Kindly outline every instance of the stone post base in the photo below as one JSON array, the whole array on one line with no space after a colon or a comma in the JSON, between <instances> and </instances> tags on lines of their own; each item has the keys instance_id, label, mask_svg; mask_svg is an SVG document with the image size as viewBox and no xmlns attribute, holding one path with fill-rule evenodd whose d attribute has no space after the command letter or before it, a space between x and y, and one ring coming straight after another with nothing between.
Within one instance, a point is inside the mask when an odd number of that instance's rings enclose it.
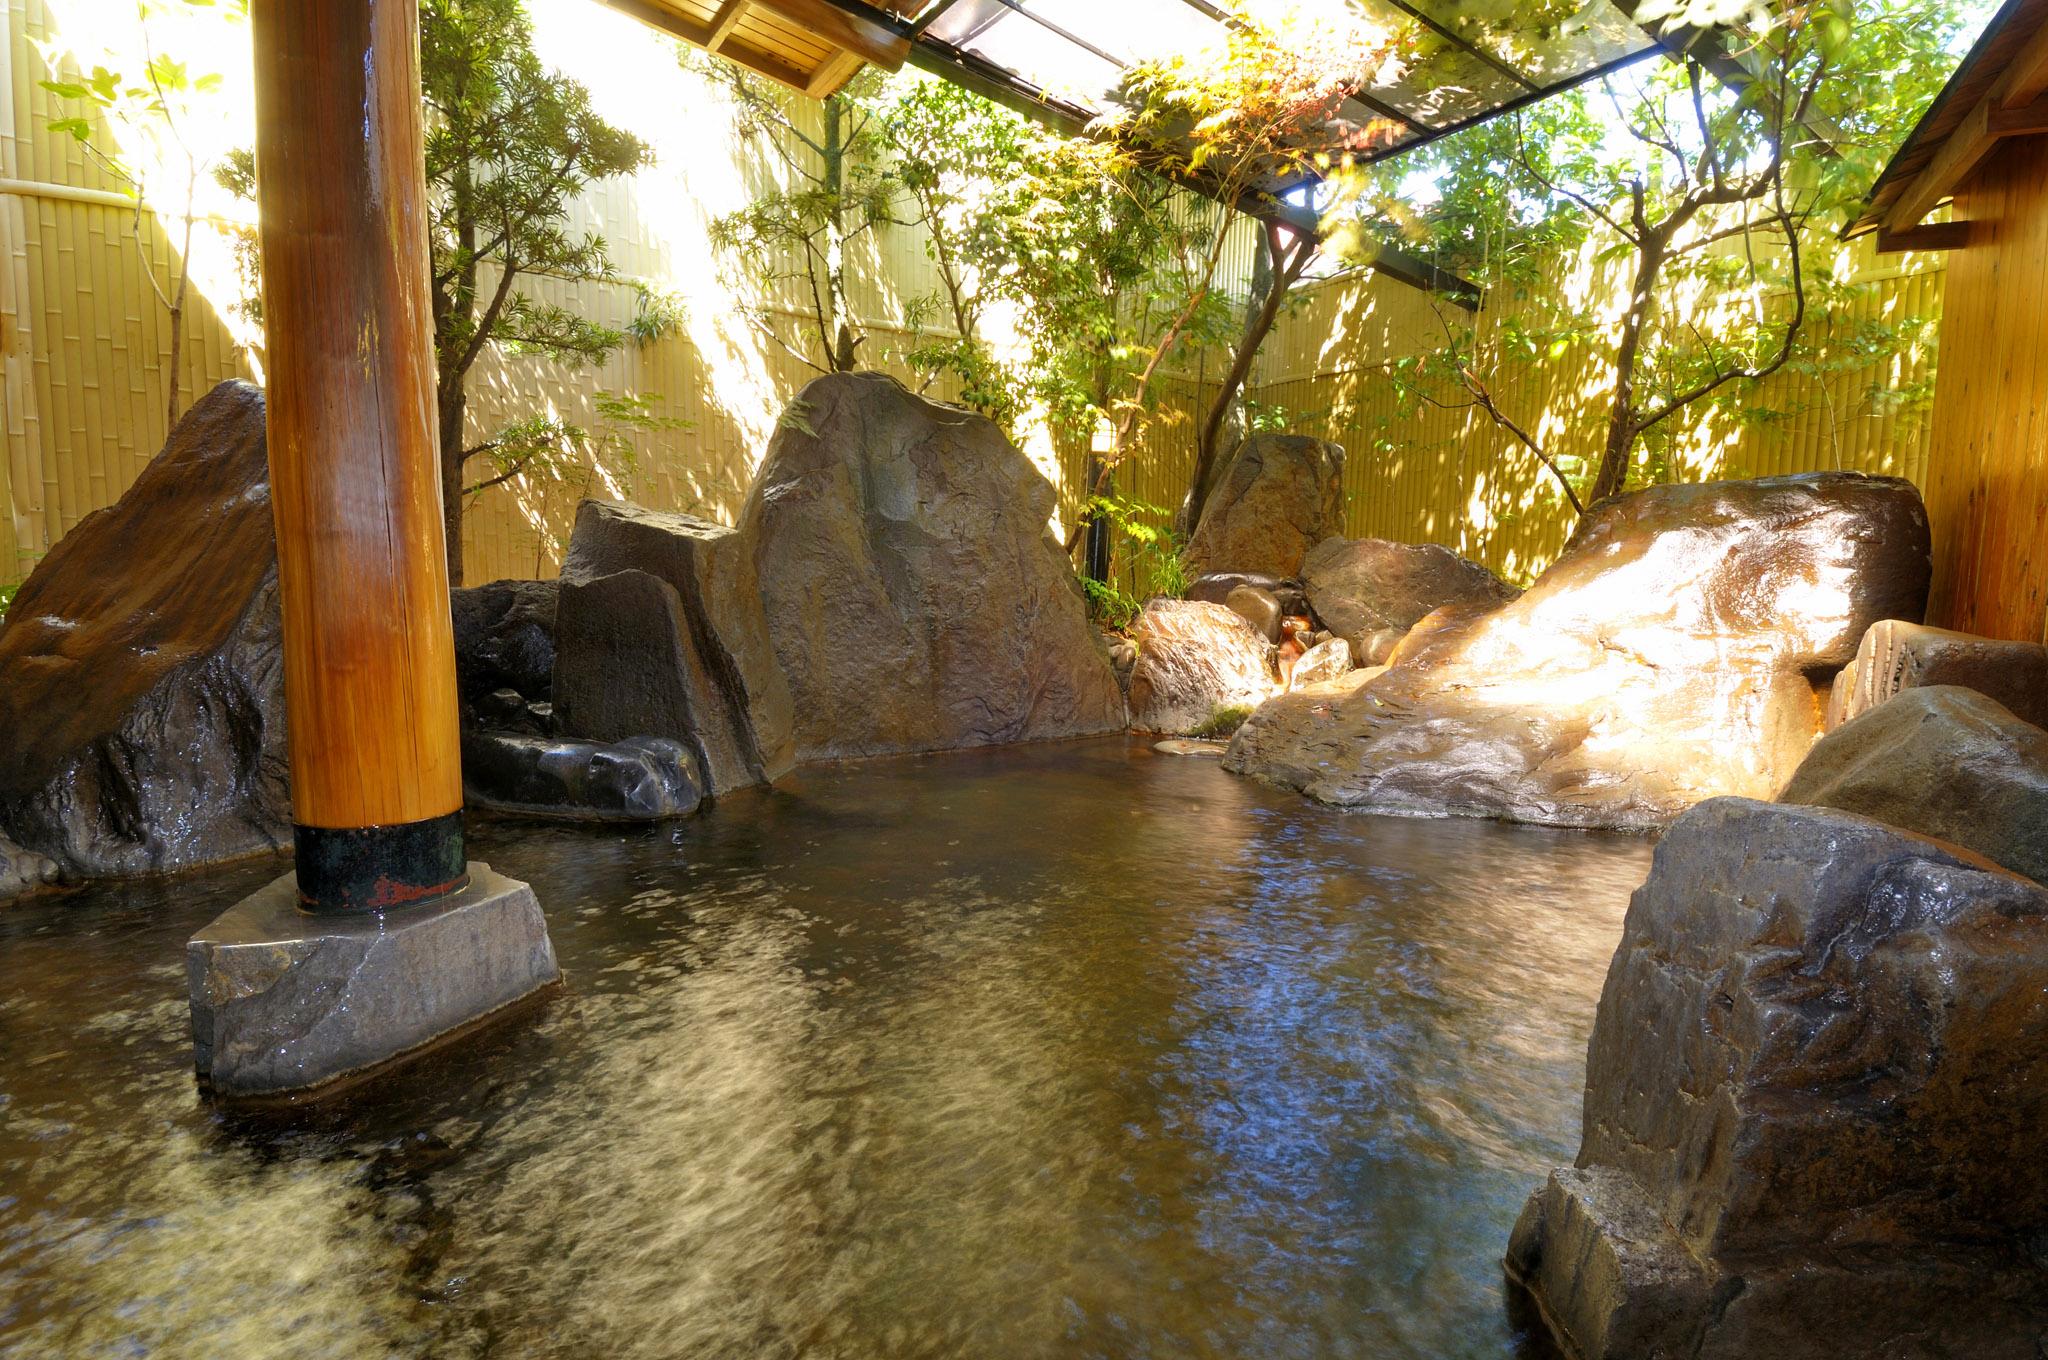
<instances>
[{"instance_id":1,"label":"stone post base","mask_svg":"<svg viewBox=\"0 0 2048 1360\"><path fill-rule=\"evenodd\" d=\"M312 915L298 910L295 876L288 874L235 905L188 942L187 966L197 1074L203 1084L224 1097L269 1097L301 1094L403 1059L559 984L560 975L541 909L528 886L472 861L467 889L431 904L356 915Z\"/></svg>"}]
</instances>

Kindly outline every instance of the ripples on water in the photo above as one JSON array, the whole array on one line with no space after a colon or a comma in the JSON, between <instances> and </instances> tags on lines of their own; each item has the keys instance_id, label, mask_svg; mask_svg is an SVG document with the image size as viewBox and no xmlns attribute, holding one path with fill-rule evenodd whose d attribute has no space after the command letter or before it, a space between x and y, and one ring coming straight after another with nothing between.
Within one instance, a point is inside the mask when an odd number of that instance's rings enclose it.
<instances>
[{"instance_id":1,"label":"ripples on water","mask_svg":"<svg viewBox=\"0 0 2048 1360\"><path fill-rule=\"evenodd\" d=\"M0 910L0 1357L301 1357L1501 1357L1517 1353L1502 1307L1498 1260L1520 1202L1545 1170L1574 1156L1586 1033L1627 897L1649 860L1644 842L1482 823L1352 817L1121 741L828 767L657 832L476 824L471 853L536 887L571 989L553 1008L316 1114L261 1120L218 1117L196 1099L190 1075L181 942L277 866Z\"/></svg>"}]
</instances>

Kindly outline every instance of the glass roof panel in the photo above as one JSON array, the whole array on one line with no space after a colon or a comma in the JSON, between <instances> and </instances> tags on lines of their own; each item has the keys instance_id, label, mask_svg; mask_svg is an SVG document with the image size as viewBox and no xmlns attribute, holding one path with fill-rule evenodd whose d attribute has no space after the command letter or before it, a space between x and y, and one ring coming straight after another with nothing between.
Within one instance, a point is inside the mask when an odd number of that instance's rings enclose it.
<instances>
[{"instance_id":1,"label":"glass roof panel","mask_svg":"<svg viewBox=\"0 0 2048 1360\"><path fill-rule=\"evenodd\" d=\"M1291 24L1342 24L1357 32L1361 57L1356 93L1329 127L1331 145L1349 144L1376 160L1433 134L1489 116L1503 107L1566 85L1619 61L1656 50L1656 42L1609 0L1247 0L1256 16L1284 33ZM1209 0L957 0L931 24L926 37L999 68L1024 84L1098 115L1113 106L1125 66L1218 50L1226 40L1222 9Z\"/></svg>"}]
</instances>

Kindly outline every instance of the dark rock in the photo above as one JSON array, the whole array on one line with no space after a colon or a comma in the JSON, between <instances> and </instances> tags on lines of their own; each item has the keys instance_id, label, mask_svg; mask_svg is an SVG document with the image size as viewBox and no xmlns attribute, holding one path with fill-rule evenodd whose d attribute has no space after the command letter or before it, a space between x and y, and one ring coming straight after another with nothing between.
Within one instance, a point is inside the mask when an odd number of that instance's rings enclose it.
<instances>
[{"instance_id":1,"label":"dark rock","mask_svg":"<svg viewBox=\"0 0 2048 1360\"><path fill-rule=\"evenodd\" d=\"M1355 640L1352 644L1354 658L1359 666L1382 666L1388 664L1411 630L1389 627L1374 630Z\"/></svg>"},{"instance_id":2,"label":"dark rock","mask_svg":"<svg viewBox=\"0 0 2048 1360\"><path fill-rule=\"evenodd\" d=\"M560 594L554 712L562 733L605 744L640 736L657 736L681 742L696 750L713 796L768 781L772 777L748 723L749 710L733 701L698 644L679 595L667 582L643 571L630 570L588 580L565 580Z\"/></svg>"},{"instance_id":3,"label":"dark rock","mask_svg":"<svg viewBox=\"0 0 2048 1360\"><path fill-rule=\"evenodd\" d=\"M458 686L463 703L472 707L493 692L509 688L531 702L549 700L555 654L556 581L500 580L472 588L451 591Z\"/></svg>"},{"instance_id":4,"label":"dark rock","mask_svg":"<svg viewBox=\"0 0 2048 1360\"><path fill-rule=\"evenodd\" d=\"M1225 606L1243 618L1270 643L1279 643L1281 639L1283 616L1279 600L1270 592L1254 586L1242 585L1232 590L1224 602Z\"/></svg>"},{"instance_id":5,"label":"dark rock","mask_svg":"<svg viewBox=\"0 0 2048 1360\"><path fill-rule=\"evenodd\" d=\"M1386 811L1491 816L1558 825L1655 828L1707 796L1774 796L1809 750L1820 725L1818 690L1848 660L1871 622L1921 610L1929 576L1927 523L1917 493L1908 482L1849 474L1814 474L1754 481L1651 488L1596 505L1561 558L1519 599L1491 608L1479 603L1420 622L1396 650L1389 670L1338 704L1292 694L1272 701L1240 730L1224 765L1344 806Z\"/></svg>"},{"instance_id":6,"label":"dark rock","mask_svg":"<svg viewBox=\"0 0 2048 1360\"><path fill-rule=\"evenodd\" d=\"M1960 685L1989 696L2026 723L2048 728L2048 645L1986 638L1894 619L1877 621L1864 635L1855 658L1837 677L1826 724L1830 730L1881 704L1903 690L1922 686Z\"/></svg>"},{"instance_id":7,"label":"dark rock","mask_svg":"<svg viewBox=\"0 0 2048 1360\"><path fill-rule=\"evenodd\" d=\"M1974 690L1950 685L1907 689L1820 739L1780 794L1780 802L1839 808L1897 827L1965 847L2017 873L2048 884L2048 732L2021 721L1999 704Z\"/></svg>"},{"instance_id":8,"label":"dark rock","mask_svg":"<svg viewBox=\"0 0 2048 1360\"><path fill-rule=\"evenodd\" d=\"M276 849L288 841L290 821L283 681L262 395L254 386L228 381L204 396L181 418L163 449L116 504L91 514L58 541L19 590L0 633L0 833L57 863L66 876L126 875L179 869Z\"/></svg>"},{"instance_id":9,"label":"dark rock","mask_svg":"<svg viewBox=\"0 0 2048 1360\"><path fill-rule=\"evenodd\" d=\"M1241 443L1207 497L1185 555L1196 570L1268 573L1282 577L1295 576L1309 547L1342 530L1344 450L1341 446L1303 436L1260 433Z\"/></svg>"},{"instance_id":10,"label":"dark rock","mask_svg":"<svg viewBox=\"0 0 2048 1360\"><path fill-rule=\"evenodd\" d=\"M555 985L560 977L542 912L529 887L471 862L468 888L439 902L382 912L316 916L298 910L296 879L289 874L237 904L194 937L186 947L196 1072L212 1091L231 1098L304 1091L412 1056L437 1039L477 1024Z\"/></svg>"},{"instance_id":11,"label":"dark rock","mask_svg":"<svg viewBox=\"0 0 2048 1360\"><path fill-rule=\"evenodd\" d=\"M1066 556L1047 528L1056 496L1043 476L986 417L923 400L884 375L834 374L809 383L779 426L739 520L739 534L755 568L773 643L794 702L798 755L818 759L1052 739L1118 730L1124 726L1124 699L1087 618L1085 602Z\"/></svg>"},{"instance_id":12,"label":"dark rock","mask_svg":"<svg viewBox=\"0 0 2048 1360\"><path fill-rule=\"evenodd\" d=\"M486 730L540 734L543 730L531 711L532 707L517 689L506 688L494 691L478 700L472 710L477 724Z\"/></svg>"},{"instance_id":13,"label":"dark rock","mask_svg":"<svg viewBox=\"0 0 2048 1360\"><path fill-rule=\"evenodd\" d=\"M1188 588L1185 599L1220 604L1225 604L1231 592L1241 586L1252 586L1271 593L1279 603L1283 615L1305 615L1311 612L1303 585L1299 579L1251 572L1221 572L1199 576Z\"/></svg>"},{"instance_id":14,"label":"dark rock","mask_svg":"<svg viewBox=\"0 0 2048 1360\"><path fill-rule=\"evenodd\" d=\"M465 794L472 805L574 820L657 821L685 817L698 810L705 794L697 755L677 740L641 736L610 743L471 730L463 733L462 746Z\"/></svg>"},{"instance_id":15,"label":"dark rock","mask_svg":"<svg viewBox=\"0 0 2048 1360\"><path fill-rule=\"evenodd\" d=\"M1486 569L1435 544L1406 544L1380 539L1351 540L1332 538L1318 542L1307 554L1301 570L1309 602L1326 627L1338 635L1360 641L1384 629L1406 631L1431 612L1450 605L1494 606L1514 598L1517 593Z\"/></svg>"},{"instance_id":16,"label":"dark rock","mask_svg":"<svg viewBox=\"0 0 2048 1360\"><path fill-rule=\"evenodd\" d=\"M1274 647L1234 610L1208 602L1156 599L1149 603L1132 627L1139 654L1130 685L1130 726L1139 731L1189 735L1209 722L1219 709L1255 708L1275 691Z\"/></svg>"},{"instance_id":17,"label":"dark rock","mask_svg":"<svg viewBox=\"0 0 2048 1360\"><path fill-rule=\"evenodd\" d=\"M699 749L713 793L778 778L792 766L795 754L791 694L770 639L753 552L734 531L687 516L587 500L579 508L557 609L556 719L562 733L609 742L638 734L682 738ZM632 571L654 580L631 580L596 589L597 582ZM579 694L563 693L565 680L582 688ZM570 595L580 588L594 588L578 597L572 611Z\"/></svg>"},{"instance_id":18,"label":"dark rock","mask_svg":"<svg viewBox=\"0 0 2048 1360\"><path fill-rule=\"evenodd\" d=\"M1658 845L1650 878L1634 898L1600 1004L1590 1047L1580 1168L1538 1194L1510 1248L1509 1271L1538 1291L1546 1313L1586 1357L1703 1357L2033 1356L2048 1327L2048 1276L2027 1255L2048 1216L2048 1185L2032 1154L2048 1109L2048 889L1927 841L1838 811L1716 799L1682 816Z\"/></svg>"}]
</instances>

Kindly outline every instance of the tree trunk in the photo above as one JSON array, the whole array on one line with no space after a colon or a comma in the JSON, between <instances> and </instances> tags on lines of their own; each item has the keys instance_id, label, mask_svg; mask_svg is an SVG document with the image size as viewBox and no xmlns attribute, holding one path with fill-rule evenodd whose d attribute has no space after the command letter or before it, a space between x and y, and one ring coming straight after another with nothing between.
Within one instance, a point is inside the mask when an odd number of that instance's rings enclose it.
<instances>
[{"instance_id":1,"label":"tree trunk","mask_svg":"<svg viewBox=\"0 0 2048 1360\"><path fill-rule=\"evenodd\" d=\"M844 110L841 98L835 94L824 101L824 187L831 207L826 246L827 285L824 298L826 314L820 317L820 333L833 339L825 360L832 372L848 372L857 367L855 352L859 341L845 320L845 208L843 199L845 182Z\"/></svg>"},{"instance_id":2,"label":"tree trunk","mask_svg":"<svg viewBox=\"0 0 2048 1360\"><path fill-rule=\"evenodd\" d=\"M1661 231L1645 235L1640 242L1637 268L1615 360L1615 386L1604 447L1586 502L1588 507L1625 490L1631 454L1636 437L1635 368L1655 286L1666 255L1669 236Z\"/></svg>"},{"instance_id":3,"label":"tree trunk","mask_svg":"<svg viewBox=\"0 0 2048 1360\"><path fill-rule=\"evenodd\" d=\"M1181 529L1190 535L1197 525L1208 487L1219 460L1223 433L1232 407L1247 380L1256 357L1277 321L1287 295L1316 253L1312 241L1298 241L1283 261L1275 231L1269 224L1264 236L1265 248L1259 254L1248 305L1245 328L1204 423L1186 500L1181 509Z\"/></svg>"},{"instance_id":4,"label":"tree trunk","mask_svg":"<svg viewBox=\"0 0 2048 1360\"><path fill-rule=\"evenodd\" d=\"M463 586L463 520L465 504L465 480L464 433L467 396L459 384L452 391L443 388L439 396L439 423L443 510L449 585L453 588Z\"/></svg>"}]
</instances>

